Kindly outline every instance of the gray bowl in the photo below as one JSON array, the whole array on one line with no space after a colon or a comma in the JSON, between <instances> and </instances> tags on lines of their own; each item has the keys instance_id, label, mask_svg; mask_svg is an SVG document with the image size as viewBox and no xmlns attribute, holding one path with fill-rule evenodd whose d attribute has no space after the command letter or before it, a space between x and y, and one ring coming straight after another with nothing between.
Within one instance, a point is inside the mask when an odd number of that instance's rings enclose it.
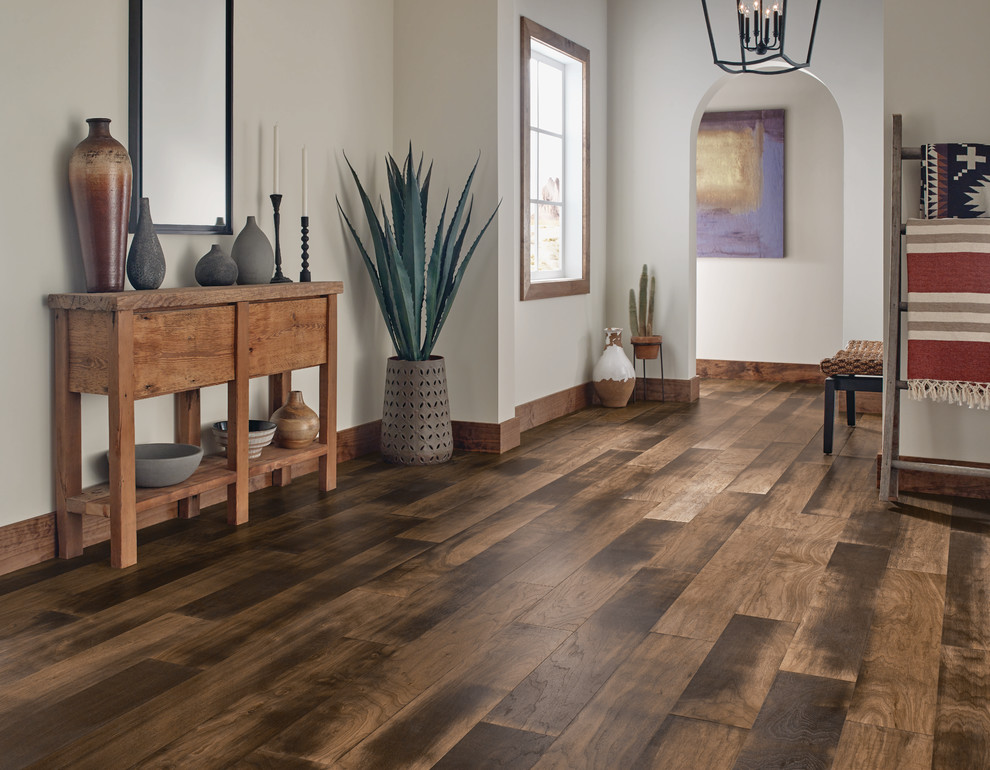
<instances>
[{"instance_id":1,"label":"gray bowl","mask_svg":"<svg viewBox=\"0 0 990 770\"><path fill-rule=\"evenodd\" d=\"M162 443L151 443L135 445L135 478L137 487L163 487L180 483L193 474L201 462L203 451L202 447L186 444Z\"/></svg>"}]
</instances>

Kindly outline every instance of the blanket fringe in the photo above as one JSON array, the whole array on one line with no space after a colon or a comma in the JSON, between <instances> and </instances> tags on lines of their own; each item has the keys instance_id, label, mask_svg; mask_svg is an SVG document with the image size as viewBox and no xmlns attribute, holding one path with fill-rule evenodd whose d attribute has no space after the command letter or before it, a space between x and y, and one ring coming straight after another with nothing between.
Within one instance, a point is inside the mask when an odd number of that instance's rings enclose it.
<instances>
[{"instance_id":1,"label":"blanket fringe","mask_svg":"<svg viewBox=\"0 0 990 770\"><path fill-rule=\"evenodd\" d=\"M945 381L925 379L925 380L908 380L908 392L913 399L925 399L968 406L969 408L990 409L990 383L983 383L959 381Z\"/></svg>"}]
</instances>

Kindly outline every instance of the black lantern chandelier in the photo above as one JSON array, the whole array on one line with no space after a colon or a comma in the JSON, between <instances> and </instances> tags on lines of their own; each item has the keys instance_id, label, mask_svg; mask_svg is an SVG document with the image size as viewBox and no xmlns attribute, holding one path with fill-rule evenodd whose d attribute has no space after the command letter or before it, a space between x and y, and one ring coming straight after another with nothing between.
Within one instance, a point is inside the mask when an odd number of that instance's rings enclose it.
<instances>
[{"instance_id":1,"label":"black lantern chandelier","mask_svg":"<svg viewBox=\"0 0 990 770\"><path fill-rule=\"evenodd\" d=\"M806 56L803 61L797 61L788 54L785 42L789 7L797 4L801 0L735 0L738 34L732 46L738 45L739 54L736 60L720 57L707 6L707 0L702 0L703 7L714 63L728 73L753 72L759 74L776 74L794 71L809 66L820 9L821 0L815 0L814 13L811 23ZM810 0L804 0L810 17ZM770 67L757 66L770 62L775 63Z\"/></svg>"}]
</instances>

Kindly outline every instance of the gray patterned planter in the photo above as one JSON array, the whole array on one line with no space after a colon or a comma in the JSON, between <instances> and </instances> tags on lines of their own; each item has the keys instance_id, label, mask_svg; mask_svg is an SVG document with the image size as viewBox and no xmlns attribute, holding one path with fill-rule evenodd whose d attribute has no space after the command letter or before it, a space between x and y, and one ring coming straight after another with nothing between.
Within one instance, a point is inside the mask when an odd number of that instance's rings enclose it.
<instances>
[{"instance_id":1,"label":"gray patterned planter","mask_svg":"<svg viewBox=\"0 0 990 770\"><path fill-rule=\"evenodd\" d=\"M385 461L406 465L426 465L444 463L452 457L453 445L444 359L439 356L432 356L426 361L407 361L392 357L388 359L387 365L381 434L381 451Z\"/></svg>"}]
</instances>

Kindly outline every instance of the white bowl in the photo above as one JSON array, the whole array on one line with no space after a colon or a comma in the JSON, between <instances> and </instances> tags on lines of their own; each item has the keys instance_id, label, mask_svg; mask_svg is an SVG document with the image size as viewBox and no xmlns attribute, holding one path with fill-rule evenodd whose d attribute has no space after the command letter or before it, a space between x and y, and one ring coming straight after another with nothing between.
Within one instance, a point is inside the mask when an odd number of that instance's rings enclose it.
<instances>
[{"instance_id":1,"label":"white bowl","mask_svg":"<svg viewBox=\"0 0 990 770\"><path fill-rule=\"evenodd\" d=\"M171 486L186 480L199 466L204 450L196 445L167 443L135 444L135 482L137 487L158 487Z\"/></svg>"},{"instance_id":2,"label":"white bowl","mask_svg":"<svg viewBox=\"0 0 990 770\"><path fill-rule=\"evenodd\" d=\"M271 443L277 426L273 422L258 420L248 420L248 457L252 459L259 457L263 448ZM214 436L221 447L226 451L228 438L227 421L221 421L213 424L212 428Z\"/></svg>"}]
</instances>

